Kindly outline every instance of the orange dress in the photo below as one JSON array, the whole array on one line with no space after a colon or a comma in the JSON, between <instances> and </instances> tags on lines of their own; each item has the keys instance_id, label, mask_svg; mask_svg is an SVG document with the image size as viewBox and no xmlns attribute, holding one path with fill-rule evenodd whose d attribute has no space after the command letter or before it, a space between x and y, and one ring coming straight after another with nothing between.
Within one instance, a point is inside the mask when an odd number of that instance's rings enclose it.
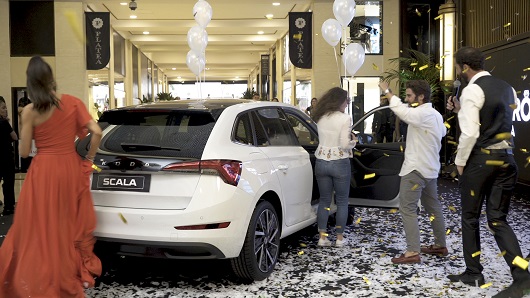
<instances>
[{"instance_id":1,"label":"orange dress","mask_svg":"<svg viewBox=\"0 0 530 298\"><path fill-rule=\"evenodd\" d=\"M89 177L83 170L84 161L76 152L74 144L75 136L84 129L85 125L92 119L82 101L73 96L63 95L60 101L60 108L56 108L50 118L40 125L34 128L34 137L37 149L37 153L32 162L22 187L12 225L0 249L0 298L39 297L53 298L78 297L85 297L83 283L94 286L94 276L101 275L101 262L93 253L94 239L93 234L96 224L96 218L89 186Z\"/></svg>"}]
</instances>

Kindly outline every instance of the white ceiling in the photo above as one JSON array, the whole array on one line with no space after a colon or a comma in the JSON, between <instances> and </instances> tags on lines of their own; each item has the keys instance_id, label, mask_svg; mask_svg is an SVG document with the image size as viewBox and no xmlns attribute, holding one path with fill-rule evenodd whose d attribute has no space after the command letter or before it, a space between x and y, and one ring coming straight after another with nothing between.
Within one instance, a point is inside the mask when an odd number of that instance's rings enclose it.
<instances>
[{"instance_id":1,"label":"white ceiling","mask_svg":"<svg viewBox=\"0 0 530 298\"><path fill-rule=\"evenodd\" d=\"M246 80L251 72L259 63L261 54L266 54L276 41L288 32L288 12L309 11L312 0L207 0L213 11L213 18L206 28L208 35L208 44L206 48L206 80ZM135 45L161 68L171 81L196 81L195 75L186 66L186 55L190 49L187 40L187 31L196 24L192 11L198 0L136 0L137 8L134 12L128 8L129 1L111 0L87 0L88 9L99 12L110 11L112 27ZM270 20L265 17L266 13L275 15ZM137 19L130 19L131 14L137 15ZM273 2L279 2L280 6L273 6ZM264 31L260 36L257 31ZM142 33L148 31L148 36ZM120 5L126 1L127 5Z\"/></svg>"}]
</instances>

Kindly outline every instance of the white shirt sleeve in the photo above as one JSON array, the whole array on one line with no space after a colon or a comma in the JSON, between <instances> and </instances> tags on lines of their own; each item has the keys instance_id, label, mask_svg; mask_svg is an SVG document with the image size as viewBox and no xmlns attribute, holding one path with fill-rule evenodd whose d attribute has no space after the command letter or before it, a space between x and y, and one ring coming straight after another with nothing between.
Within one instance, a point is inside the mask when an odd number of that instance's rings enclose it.
<instances>
[{"instance_id":1,"label":"white shirt sleeve","mask_svg":"<svg viewBox=\"0 0 530 298\"><path fill-rule=\"evenodd\" d=\"M351 149L356 146L356 142L351 140L351 136L350 121L349 117L344 117L346 120L342 123L340 131L339 138L340 147L344 149Z\"/></svg>"},{"instance_id":2,"label":"white shirt sleeve","mask_svg":"<svg viewBox=\"0 0 530 298\"><path fill-rule=\"evenodd\" d=\"M477 84L469 84L462 92L460 99L461 104L461 108L458 114L459 125L461 130L461 134L459 139L458 150L455 160L455 164L458 166L465 166L470 155L480 134L480 111L484 104L485 98L483 90Z\"/></svg>"},{"instance_id":3,"label":"white shirt sleeve","mask_svg":"<svg viewBox=\"0 0 530 298\"><path fill-rule=\"evenodd\" d=\"M402 103L400 98L394 95L391 99L389 105L391 109L396 115L401 120L410 125L418 127L422 126L424 123L423 111L422 110L409 107L409 105L405 103Z\"/></svg>"}]
</instances>

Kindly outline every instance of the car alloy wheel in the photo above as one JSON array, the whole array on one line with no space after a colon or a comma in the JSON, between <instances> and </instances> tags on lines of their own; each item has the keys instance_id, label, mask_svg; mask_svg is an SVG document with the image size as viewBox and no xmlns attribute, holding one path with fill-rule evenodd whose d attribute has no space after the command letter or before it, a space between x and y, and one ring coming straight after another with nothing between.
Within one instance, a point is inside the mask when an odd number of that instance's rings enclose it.
<instances>
[{"instance_id":1,"label":"car alloy wheel","mask_svg":"<svg viewBox=\"0 0 530 298\"><path fill-rule=\"evenodd\" d=\"M268 277L273 271L279 255L279 250L281 229L277 214L272 204L266 201L262 201L256 207L250 222L243 247L239 256L232 260L232 266L235 274L244 279L253 281L258 280L262 280Z\"/></svg>"}]
</instances>

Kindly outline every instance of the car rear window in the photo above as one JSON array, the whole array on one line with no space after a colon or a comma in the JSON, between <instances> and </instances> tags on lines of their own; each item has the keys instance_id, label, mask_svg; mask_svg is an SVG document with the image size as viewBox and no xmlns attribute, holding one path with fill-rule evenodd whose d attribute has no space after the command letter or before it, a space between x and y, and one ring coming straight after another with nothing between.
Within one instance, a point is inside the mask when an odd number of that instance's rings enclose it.
<instances>
[{"instance_id":1,"label":"car rear window","mask_svg":"<svg viewBox=\"0 0 530 298\"><path fill-rule=\"evenodd\" d=\"M173 110L169 111L154 111L121 110L106 112L99 121L106 122L112 125L102 141L100 149L115 153L167 157L200 158L215 123L214 116L208 111Z\"/></svg>"}]
</instances>

